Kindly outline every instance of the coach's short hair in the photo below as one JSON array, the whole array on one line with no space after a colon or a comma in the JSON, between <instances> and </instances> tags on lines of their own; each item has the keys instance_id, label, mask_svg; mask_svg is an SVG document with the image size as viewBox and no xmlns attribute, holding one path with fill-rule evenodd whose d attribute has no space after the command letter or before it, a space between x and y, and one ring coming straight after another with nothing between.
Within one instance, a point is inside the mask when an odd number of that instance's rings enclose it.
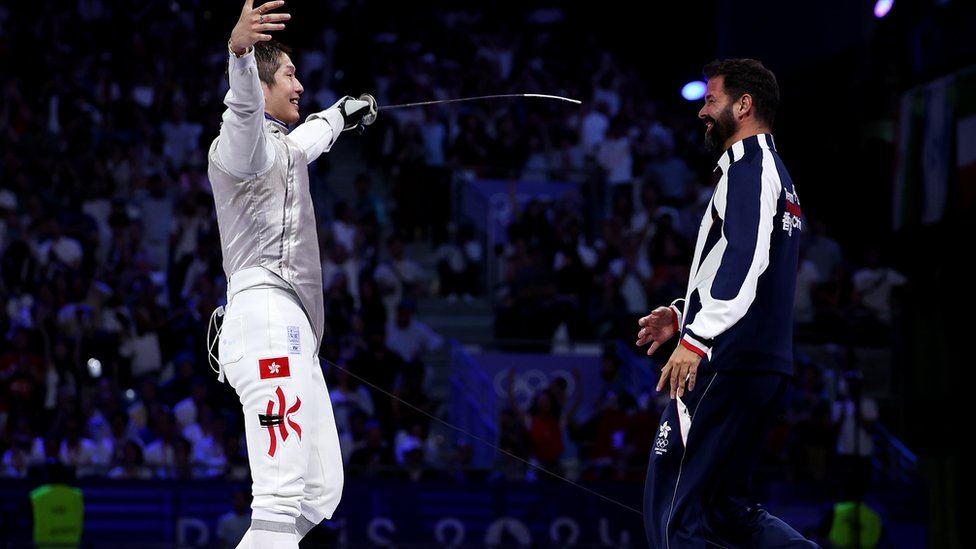
<instances>
[{"instance_id":1,"label":"coach's short hair","mask_svg":"<svg viewBox=\"0 0 976 549\"><path fill-rule=\"evenodd\" d=\"M779 88L775 75L758 60L744 58L740 59L714 60L703 67L703 73L707 80L717 76L724 76L724 87L726 92L733 100L737 100L744 94L752 95L756 119L772 127L779 104L780 96Z\"/></svg>"}]
</instances>

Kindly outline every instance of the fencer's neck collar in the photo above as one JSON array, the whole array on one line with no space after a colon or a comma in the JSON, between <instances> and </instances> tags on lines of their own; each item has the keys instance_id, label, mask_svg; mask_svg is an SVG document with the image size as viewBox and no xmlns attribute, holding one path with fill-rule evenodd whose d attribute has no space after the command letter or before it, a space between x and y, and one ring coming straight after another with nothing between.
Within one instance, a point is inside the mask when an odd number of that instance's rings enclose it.
<instances>
[{"instance_id":1,"label":"fencer's neck collar","mask_svg":"<svg viewBox=\"0 0 976 549\"><path fill-rule=\"evenodd\" d=\"M290 129L288 125L282 121L274 117L267 113L264 114L265 119L279 125L281 130L286 134L288 133Z\"/></svg>"}]
</instances>

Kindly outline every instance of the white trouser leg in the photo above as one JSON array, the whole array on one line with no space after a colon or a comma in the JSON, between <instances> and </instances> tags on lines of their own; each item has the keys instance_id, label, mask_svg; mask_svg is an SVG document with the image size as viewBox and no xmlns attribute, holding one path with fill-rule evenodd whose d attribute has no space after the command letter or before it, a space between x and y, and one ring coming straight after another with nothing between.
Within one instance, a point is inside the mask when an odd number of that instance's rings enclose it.
<instances>
[{"instance_id":1,"label":"white trouser leg","mask_svg":"<svg viewBox=\"0 0 976 549\"><path fill-rule=\"evenodd\" d=\"M252 537L252 533L250 529L248 529L238 544L235 549L252 549L251 542Z\"/></svg>"},{"instance_id":2,"label":"white trouser leg","mask_svg":"<svg viewBox=\"0 0 976 549\"><path fill-rule=\"evenodd\" d=\"M271 514L260 520L290 522L293 533L295 518L301 514L310 452L315 445L310 439L318 430L314 425L322 420L310 404L330 400L324 387L316 383L316 371L321 376L315 357L315 340L306 316L295 298L283 290L271 288L254 288L235 294L228 305L219 343L220 362L228 381L238 394L242 406L249 462L252 476L252 505L256 519L263 511ZM272 525L262 531L274 531ZM252 537L256 533L252 523Z\"/></svg>"},{"instance_id":3,"label":"white trouser leg","mask_svg":"<svg viewBox=\"0 0 976 549\"><path fill-rule=\"evenodd\" d=\"M343 484L343 475L342 460L336 425L330 399L324 398L310 402L310 408L318 420L310 423L311 435L305 483L305 496L301 504L301 515L295 523L300 540L313 527L323 520L331 517L340 500ZM316 356L312 376L313 393L329 395L321 368Z\"/></svg>"}]
</instances>

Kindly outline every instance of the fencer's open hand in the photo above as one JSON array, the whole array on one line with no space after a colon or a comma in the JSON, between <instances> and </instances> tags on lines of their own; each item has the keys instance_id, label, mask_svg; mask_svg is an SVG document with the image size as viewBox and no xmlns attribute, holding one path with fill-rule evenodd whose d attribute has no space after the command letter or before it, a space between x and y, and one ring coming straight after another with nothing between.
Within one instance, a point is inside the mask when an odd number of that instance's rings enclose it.
<instances>
[{"instance_id":1,"label":"fencer's open hand","mask_svg":"<svg viewBox=\"0 0 976 549\"><path fill-rule=\"evenodd\" d=\"M698 354L682 346L678 345L662 370L656 389L660 392L666 384L670 384L670 395L672 399L683 396L686 389L690 391L694 389L698 368L701 358Z\"/></svg>"},{"instance_id":2,"label":"fencer's open hand","mask_svg":"<svg viewBox=\"0 0 976 549\"><path fill-rule=\"evenodd\" d=\"M668 307L661 306L655 309L648 315L639 319L638 323L641 328L638 333L637 346L641 346L650 342L651 344L647 351L647 355L652 355L658 348L662 344L671 338L675 334L674 323L674 312Z\"/></svg>"},{"instance_id":3,"label":"fencer's open hand","mask_svg":"<svg viewBox=\"0 0 976 549\"><path fill-rule=\"evenodd\" d=\"M237 55L242 55L258 41L268 41L272 39L271 35L266 33L272 31L279 31L285 28L284 22L292 17L287 13L268 13L284 5L284 0L274 0L260 5L256 8L253 7L253 0L247 0L244 4L239 20L231 32L230 47Z\"/></svg>"}]
</instances>

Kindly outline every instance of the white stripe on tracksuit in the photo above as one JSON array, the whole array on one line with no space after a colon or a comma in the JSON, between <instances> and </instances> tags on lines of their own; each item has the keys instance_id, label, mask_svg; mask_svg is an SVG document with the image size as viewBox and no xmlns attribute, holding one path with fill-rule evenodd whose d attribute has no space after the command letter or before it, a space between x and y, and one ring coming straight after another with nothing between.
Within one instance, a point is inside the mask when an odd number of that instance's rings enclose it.
<instances>
[{"instance_id":1,"label":"white stripe on tracksuit","mask_svg":"<svg viewBox=\"0 0 976 549\"><path fill-rule=\"evenodd\" d=\"M732 184L752 184L757 180L761 186L757 191L758 207L747 213L729 209L730 166L744 157L746 150L743 140L735 143L719 161L719 169L723 171L700 226L681 320L683 324L683 342L699 350L710 357L714 339L741 320L747 313L756 296L759 278L769 266L770 244L780 197L784 189L773 154L772 135L761 134L754 137L762 153L761 172L740 179ZM697 311L689 311L695 291L701 306ZM719 280L723 286L718 292L712 285ZM730 231L738 231L737 235L730 235Z\"/></svg>"}]
</instances>

